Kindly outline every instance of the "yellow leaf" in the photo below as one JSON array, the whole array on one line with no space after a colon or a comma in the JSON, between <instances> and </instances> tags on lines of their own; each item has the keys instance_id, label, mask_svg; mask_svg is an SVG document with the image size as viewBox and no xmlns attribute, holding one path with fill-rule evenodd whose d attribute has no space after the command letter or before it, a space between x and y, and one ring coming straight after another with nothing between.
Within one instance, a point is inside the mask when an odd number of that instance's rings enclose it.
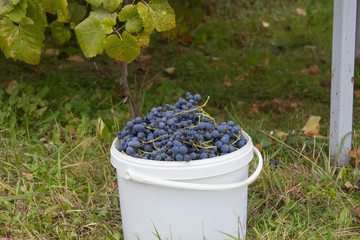
<instances>
[{"instance_id":1,"label":"yellow leaf","mask_svg":"<svg viewBox=\"0 0 360 240\"><path fill-rule=\"evenodd\" d=\"M274 134L279 137L281 139L289 134L286 133L281 131L279 131Z\"/></svg>"},{"instance_id":2,"label":"yellow leaf","mask_svg":"<svg viewBox=\"0 0 360 240\"><path fill-rule=\"evenodd\" d=\"M50 48L49 48L45 51L44 56L51 58L59 56L60 52L58 49Z\"/></svg>"},{"instance_id":3,"label":"yellow leaf","mask_svg":"<svg viewBox=\"0 0 360 240\"><path fill-rule=\"evenodd\" d=\"M85 61L83 57L81 55L77 54L74 54L67 58L68 61L77 62L83 62Z\"/></svg>"},{"instance_id":4,"label":"yellow leaf","mask_svg":"<svg viewBox=\"0 0 360 240\"><path fill-rule=\"evenodd\" d=\"M233 83L228 76L229 75L225 75L221 80L224 84L225 86L232 87L233 85Z\"/></svg>"},{"instance_id":5,"label":"yellow leaf","mask_svg":"<svg viewBox=\"0 0 360 240\"><path fill-rule=\"evenodd\" d=\"M296 11L297 15L304 16L308 15L307 14L306 10L299 8L297 8Z\"/></svg>"},{"instance_id":6,"label":"yellow leaf","mask_svg":"<svg viewBox=\"0 0 360 240\"><path fill-rule=\"evenodd\" d=\"M175 70L175 67L169 67L167 68L163 68L165 69L163 70L169 74L173 74Z\"/></svg>"},{"instance_id":7,"label":"yellow leaf","mask_svg":"<svg viewBox=\"0 0 360 240\"><path fill-rule=\"evenodd\" d=\"M268 28L270 25L271 24L265 21L260 22L262 23L263 27Z\"/></svg>"},{"instance_id":8,"label":"yellow leaf","mask_svg":"<svg viewBox=\"0 0 360 240\"><path fill-rule=\"evenodd\" d=\"M320 126L319 122L321 119L321 117L319 116L310 116L308 120L302 130L304 131L304 135L307 136L314 136L319 134Z\"/></svg>"}]
</instances>

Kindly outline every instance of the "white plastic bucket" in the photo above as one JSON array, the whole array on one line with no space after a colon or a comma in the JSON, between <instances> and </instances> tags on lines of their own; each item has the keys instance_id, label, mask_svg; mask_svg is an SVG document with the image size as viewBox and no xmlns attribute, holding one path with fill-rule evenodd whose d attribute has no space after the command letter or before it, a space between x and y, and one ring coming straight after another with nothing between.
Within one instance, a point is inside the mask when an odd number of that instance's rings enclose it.
<instances>
[{"instance_id":1,"label":"white plastic bucket","mask_svg":"<svg viewBox=\"0 0 360 240\"><path fill-rule=\"evenodd\" d=\"M262 169L263 161L261 154L253 145L251 138L243 131L247 144L237 151L218 157L187 162L171 162L139 159L123 154L116 149L121 142L116 138L111 147L111 163L117 170L117 174L123 231L125 240L151 240L155 239L170 240L213 240L230 239L229 235L245 240L246 230L247 206L247 186L258 177ZM257 155L259 162L254 173L248 178L249 163L253 158L253 151Z\"/></svg>"}]
</instances>

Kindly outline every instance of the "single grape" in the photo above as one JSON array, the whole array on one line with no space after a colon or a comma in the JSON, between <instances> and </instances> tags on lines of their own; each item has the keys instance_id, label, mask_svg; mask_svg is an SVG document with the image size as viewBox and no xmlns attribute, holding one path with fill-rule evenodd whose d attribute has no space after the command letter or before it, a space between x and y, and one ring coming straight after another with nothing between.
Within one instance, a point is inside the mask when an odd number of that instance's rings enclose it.
<instances>
[{"instance_id":1,"label":"single grape","mask_svg":"<svg viewBox=\"0 0 360 240\"><path fill-rule=\"evenodd\" d=\"M133 123L132 121L128 121L126 124L126 125L128 128L132 128L134 124Z\"/></svg>"},{"instance_id":2,"label":"single grape","mask_svg":"<svg viewBox=\"0 0 360 240\"><path fill-rule=\"evenodd\" d=\"M175 157L177 161L183 161L183 155L179 154L177 154L176 157Z\"/></svg>"},{"instance_id":3,"label":"single grape","mask_svg":"<svg viewBox=\"0 0 360 240\"><path fill-rule=\"evenodd\" d=\"M222 144L221 151L223 153L228 153L229 151L229 146L225 144L223 146Z\"/></svg>"},{"instance_id":4,"label":"single grape","mask_svg":"<svg viewBox=\"0 0 360 240\"><path fill-rule=\"evenodd\" d=\"M234 126L232 129L232 133L238 134L240 131L240 127L238 126Z\"/></svg>"},{"instance_id":5,"label":"single grape","mask_svg":"<svg viewBox=\"0 0 360 240\"><path fill-rule=\"evenodd\" d=\"M211 133L212 137L216 138L217 137L219 136L219 131L217 130L213 130Z\"/></svg>"},{"instance_id":6,"label":"single grape","mask_svg":"<svg viewBox=\"0 0 360 240\"><path fill-rule=\"evenodd\" d=\"M184 155L188 152L188 148L186 146L182 146L179 148L179 152L183 155Z\"/></svg>"},{"instance_id":7,"label":"single grape","mask_svg":"<svg viewBox=\"0 0 360 240\"><path fill-rule=\"evenodd\" d=\"M176 147L176 146L172 148L172 151L174 155L178 154L180 150L179 151L179 147Z\"/></svg>"},{"instance_id":8,"label":"single grape","mask_svg":"<svg viewBox=\"0 0 360 240\"><path fill-rule=\"evenodd\" d=\"M204 152L205 153L201 153L200 155L200 159L206 159L208 156L208 154Z\"/></svg>"},{"instance_id":9,"label":"single grape","mask_svg":"<svg viewBox=\"0 0 360 240\"><path fill-rule=\"evenodd\" d=\"M219 133L223 133L225 130L224 126L219 126L217 129L217 130Z\"/></svg>"},{"instance_id":10,"label":"single grape","mask_svg":"<svg viewBox=\"0 0 360 240\"><path fill-rule=\"evenodd\" d=\"M188 155L184 155L184 161L188 161L187 162L191 160L191 157Z\"/></svg>"},{"instance_id":11,"label":"single grape","mask_svg":"<svg viewBox=\"0 0 360 240\"><path fill-rule=\"evenodd\" d=\"M194 100L198 102L201 100L201 95L199 94L195 94L194 96Z\"/></svg>"}]
</instances>

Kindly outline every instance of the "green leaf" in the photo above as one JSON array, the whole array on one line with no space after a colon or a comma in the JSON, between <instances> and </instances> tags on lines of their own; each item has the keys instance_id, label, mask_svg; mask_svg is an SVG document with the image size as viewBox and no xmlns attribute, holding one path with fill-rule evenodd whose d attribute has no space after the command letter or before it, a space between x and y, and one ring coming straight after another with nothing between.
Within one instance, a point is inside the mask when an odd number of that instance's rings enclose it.
<instances>
[{"instance_id":1,"label":"green leaf","mask_svg":"<svg viewBox=\"0 0 360 240\"><path fill-rule=\"evenodd\" d=\"M103 27L106 34L109 34L113 32L112 26L113 27L116 23L116 21L110 18L105 18L105 19L101 21L101 23Z\"/></svg>"},{"instance_id":2,"label":"green leaf","mask_svg":"<svg viewBox=\"0 0 360 240\"><path fill-rule=\"evenodd\" d=\"M107 18L113 19L116 23L116 13L112 13L112 14L103 10L104 9L97 9L94 11L90 12L89 16L94 16L98 17L101 21Z\"/></svg>"},{"instance_id":3,"label":"green leaf","mask_svg":"<svg viewBox=\"0 0 360 240\"><path fill-rule=\"evenodd\" d=\"M135 17L138 16L138 12L137 7L138 6L130 4L125 6L124 6L120 12L118 16L118 19L122 22L128 21L127 20Z\"/></svg>"},{"instance_id":4,"label":"green leaf","mask_svg":"<svg viewBox=\"0 0 360 240\"><path fill-rule=\"evenodd\" d=\"M70 40L71 36L71 32L69 29L65 28L64 23L61 23L56 20L50 24L51 31L54 38L61 44L65 43Z\"/></svg>"},{"instance_id":5,"label":"green leaf","mask_svg":"<svg viewBox=\"0 0 360 240\"><path fill-rule=\"evenodd\" d=\"M0 0L0 15L2 15L10 12L14 9L14 5L11 1L7 0Z\"/></svg>"},{"instance_id":6,"label":"green leaf","mask_svg":"<svg viewBox=\"0 0 360 240\"><path fill-rule=\"evenodd\" d=\"M105 10L109 12L114 12L120 5L123 1L124 0L103 0L103 5Z\"/></svg>"},{"instance_id":7,"label":"green leaf","mask_svg":"<svg viewBox=\"0 0 360 240\"><path fill-rule=\"evenodd\" d=\"M141 18L137 17L133 18L127 20L125 25L125 29L129 32L138 32L142 29L143 25Z\"/></svg>"},{"instance_id":8,"label":"green leaf","mask_svg":"<svg viewBox=\"0 0 360 240\"><path fill-rule=\"evenodd\" d=\"M30 64L38 64L40 60L42 42L45 38L44 32L44 28L36 24L29 24L27 19L20 23L21 24L15 25L8 17L3 17L0 22L0 46L3 52L7 58L12 57L15 61L20 60Z\"/></svg>"},{"instance_id":9,"label":"green leaf","mask_svg":"<svg viewBox=\"0 0 360 240\"><path fill-rule=\"evenodd\" d=\"M98 7L100 6L103 1L104 0L86 0L86 2L87 2L93 6L97 8Z\"/></svg>"},{"instance_id":10,"label":"green leaf","mask_svg":"<svg viewBox=\"0 0 360 240\"><path fill-rule=\"evenodd\" d=\"M109 57L113 58L117 60L129 62L133 61L140 53L140 47L138 43L137 42L136 38L129 34L125 31L122 35L122 39L120 39L115 35L111 35L106 38L104 42L104 48Z\"/></svg>"},{"instance_id":11,"label":"green leaf","mask_svg":"<svg viewBox=\"0 0 360 240\"><path fill-rule=\"evenodd\" d=\"M143 24L144 27L147 32L149 32L153 30L154 29L153 16L153 12L151 8L147 5L141 2L140 1L137 5L138 12L140 17L141 17Z\"/></svg>"},{"instance_id":12,"label":"green leaf","mask_svg":"<svg viewBox=\"0 0 360 240\"><path fill-rule=\"evenodd\" d=\"M141 47L146 46L148 45L150 41L150 37L152 32L143 31L143 32L136 36L137 39L140 46Z\"/></svg>"},{"instance_id":13,"label":"green leaf","mask_svg":"<svg viewBox=\"0 0 360 240\"><path fill-rule=\"evenodd\" d=\"M153 0L148 3L150 4L145 4L141 2L138 3L138 10L139 14L143 21L144 27L147 29L156 28L159 32L164 31L170 30L176 26L175 21L175 16L174 11L166 0Z\"/></svg>"},{"instance_id":14,"label":"green leaf","mask_svg":"<svg viewBox=\"0 0 360 240\"><path fill-rule=\"evenodd\" d=\"M69 13L67 0L40 0L41 5L44 10L44 11L48 12L52 14L57 14L58 21L61 22L68 22L70 19L70 15Z\"/></svg>"},{"instance_id":15,"label":"green leaf","mask_svg":"<svg viewBox=\"0 0 360 240\"><path fill-rule=\"evenodd\" d=\"M94 16L99 17L101 21L101 25L102 25L104 29L106 34L109 34L113 32L112 26L113 27L116 23L116 13L111 14L101 9L96 9L96 10L92 12L91 11L89 16Z\"/></svg>"},{"instance_id":16,"label":"green leaf","mask_svg":"<svg viewBox=\"0 0 360 240\"><path fill-rule=\"evenodd\" d=\"M75 33L77 37L78 41L83 52L86 57L93 57L103 52L103 43L106 36L105 30L103 26L99 17L92 15L94 16L90 16L81 22L75 29Z\"/></svg>"},{"instance_id":17,"label":"green leaf","mask_svg":"<svg viewBox=\"0 0 360 240\"><path fill-rule=\"evenodd\" d=\"M82 20L83 20L86 15L87 11L86 6L78 4L77 2L71 2L73 3L69 3L68 7L69 11L69 13L71 17L70 21L73 22L78 23Z\"/></svg>"},{"instance_id":18,"label":"green leaf","mask_svg":"<svg viewBox=\"0 0 360 240\"><path fill-rule=\"evenodd\" d=\"M41 27L45 27L48 25L45 12L44 11L40 3L39 2L29 1L28 4L27 12L27 16L34 21L34 23Z\"/></svg>"},{"instance_id":19,"label":"green leaf","mask_svg":"<svg viewBox=\"0 0 360 240\"><path fill-rule=\"evenodd\" d=\"M25 17L26 13L27 6L27 2L23 1L22 0L19 4L15 5L14 9L6 15L13 21L16 22L20 22L23 17Z\"/></svg>"}]
</instances>

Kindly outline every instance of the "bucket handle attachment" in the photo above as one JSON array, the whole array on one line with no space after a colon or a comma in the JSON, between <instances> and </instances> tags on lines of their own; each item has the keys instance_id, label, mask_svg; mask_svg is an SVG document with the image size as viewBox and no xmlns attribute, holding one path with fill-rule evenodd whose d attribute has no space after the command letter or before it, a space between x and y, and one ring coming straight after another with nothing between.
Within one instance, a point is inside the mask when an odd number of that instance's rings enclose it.
<instances>
[{"instance_id":1,"label":"bucket handle attachment","mask_svg":"<svg viewBox=\"0 0 360 240\"><path fill-rule=\"evenodd\" d=\"M248 185L255 181L261 172L263 164L263 159L259 150L254 146L253 149L258 158L259 162L257 167L254 173L249 177L246 180L238 182L221 184L209 184L193 183L177 181L162 179L158 178L154 178L150 176L137 173L131 170L127 170L125 179L129 180L133 180L133 181L147 184L165 187L181 189L196 190L204 190L208 191L223 190L227 190L231 189L240 188Z\"/></svg>"}]
</instances>

